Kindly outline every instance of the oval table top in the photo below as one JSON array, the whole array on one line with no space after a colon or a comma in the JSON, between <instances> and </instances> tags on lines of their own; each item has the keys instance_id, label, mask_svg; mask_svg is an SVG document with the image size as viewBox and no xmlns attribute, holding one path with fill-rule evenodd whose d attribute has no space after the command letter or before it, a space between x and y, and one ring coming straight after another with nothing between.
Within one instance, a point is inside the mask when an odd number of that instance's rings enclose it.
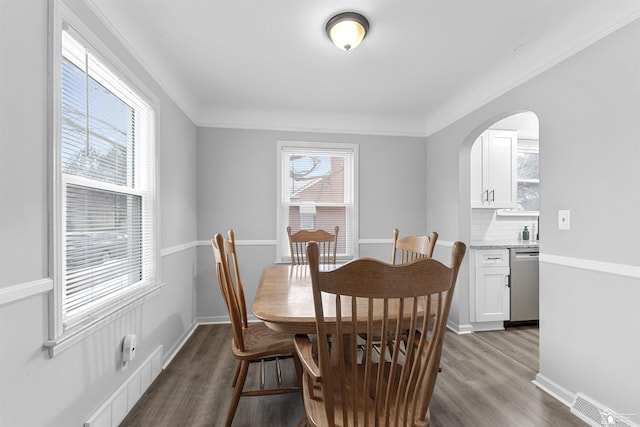
<instances>
[{"instance_id":1,"label":"oval table top","mask_svg":"<svg viewBox=\"0 0 640 427\"><path fill-rule=\"evenodd\" d=\"M297 265L279 264L265 269L262 274L252 308L253 314L270 328L279 332L298 334L316 334L316 321L310 272L308 265ZM326 327L331 328L332 319L335 322L335 296L323 293L323 305ZM351 308L350 298L345 298L341 305L343 314L350 312ZM319 269L326 271L340 267L335 265L321 265ZM366 300L363 300L361 312L366 313ZM366 332L366 323L362 323L362 330ZM380 306L380 318L383 310ZM407 306L407 312L411 309Z\"/></svg>"}]
</instances>

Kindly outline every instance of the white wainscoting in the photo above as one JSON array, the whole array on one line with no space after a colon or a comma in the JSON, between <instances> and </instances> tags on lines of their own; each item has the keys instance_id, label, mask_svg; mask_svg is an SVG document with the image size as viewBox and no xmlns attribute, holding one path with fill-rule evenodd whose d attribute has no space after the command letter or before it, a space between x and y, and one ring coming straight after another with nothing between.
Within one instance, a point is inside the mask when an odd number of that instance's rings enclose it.
<instances>
[{"instance_id":1,"label":"white wainscoting","mask_svg":"<svg viewBox=\"0 0 640 427\"><path fill-rule=\"evenodd\" d=\"M117 427L124 419L129 412L152 383L162 371L163 346L159 346L120 386L107 399L89 418L84 424L84 427Z\"/></svg>"}]
</instances>

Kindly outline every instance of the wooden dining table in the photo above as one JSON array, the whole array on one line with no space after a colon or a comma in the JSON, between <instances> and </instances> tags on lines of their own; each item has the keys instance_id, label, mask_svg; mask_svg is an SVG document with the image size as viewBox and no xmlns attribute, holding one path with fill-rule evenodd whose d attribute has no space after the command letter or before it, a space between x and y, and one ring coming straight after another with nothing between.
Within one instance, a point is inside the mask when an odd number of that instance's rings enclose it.
<instances>
[{"instance_id":1,"label":"wooden dining table","mask_svg":"<svg viewBox=\"0 0 640 427\"><path fill-rule=\"evenodd\" d=\"M279 332L298 334L316 334L316 321L310 271L308 265L277 264L263 270L253 304L253 314L270 328ZM336 265L321 265L321 270L335 269Z\"/></svg>"},{"instance_id":2,"label":"wooden dining table","mask_svg":"<svg viewBox=\"0 0 640 427\"><path fill-rule=\"evenodd\" d=\"M263 270L253 304L252 310L255 317L263 321L267 326L275 331L294 334L316 334L316 321L310 271L308 265L291 265L279 264L267 268ZM335 325L335 296L323 293L323 309L328 333L335 333L331 328ZM357 311L363 314L362 324L358 326L358 332L366 332L367 299L358 299L357 306L362 308ZM350 312L351 308L350 298L345 298L341 303L341 308L343 315ZM337 268L337 265L320 265L320 271L327 271ZM382 307L380 303L379 315L374 313L374 317L382 317ZM411 307L406 307L407 313Z\"/></svg>"}]
</instances>

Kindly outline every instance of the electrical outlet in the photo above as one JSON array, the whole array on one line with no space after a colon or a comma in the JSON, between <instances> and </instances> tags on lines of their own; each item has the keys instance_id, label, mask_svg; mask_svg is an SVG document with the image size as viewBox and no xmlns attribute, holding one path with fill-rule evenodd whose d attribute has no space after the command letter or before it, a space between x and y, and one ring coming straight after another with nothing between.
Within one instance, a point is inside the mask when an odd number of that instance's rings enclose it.
<instances>
[{"instance_id":1,"label":"electrical outlet","mask_svg":"<svg viewBox=\"0 0 640 427\"><path fill-rule=\"evenodd\" d=\"M135 358L136 348L136 343L137 339L135 334L127 334L124 338L122 346L122 361L123 369L126 369L128 363Z\"/></svg>"},{"instance_id":2,"label":"electrical outlet","mask_svg":"<svg viewBox=\"0 0 640 427\"><path fill-rule=\"evenodd\" d=\"M561 230L569 230L570 228L570 211L568 210L559 210L558 213L558 229Z\"/></svg>"}]
</instances>

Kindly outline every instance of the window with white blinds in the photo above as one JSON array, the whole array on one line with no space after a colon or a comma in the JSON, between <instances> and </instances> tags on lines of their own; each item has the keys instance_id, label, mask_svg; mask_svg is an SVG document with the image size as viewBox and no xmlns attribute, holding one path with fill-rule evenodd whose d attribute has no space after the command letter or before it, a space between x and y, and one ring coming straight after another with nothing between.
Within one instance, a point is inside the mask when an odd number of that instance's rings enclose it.
<instances>
[{"instance_id":1,"label":"window with white blinds","mask_svg":"<svg viewBox=\"0 0 640 427\"><path fill-rule=\"evenodd\" d=\"M157 284L156 191L155 149L154 145L155 111L140 93L114 70L77 31L66 23L62 25L58 109L59 125L54 139L56 212L56 262L55 332L52 339L81 328L124 307L140 296L148 287Z\"/></svg>"},{"instance_id":2,"label":"window with white blinds","mask_svg":"<svg viewBox=\"0 0 640 427\"><path fill-rule=\"evenodd\" d=\"M286 227L290 226L293 232L303 229L313 230L322 229L334 234L335 225L339 226L337 253L338 259L345 260L355 258L357 251L357 173L357 145L348 144L292 142L279 141L278 146L278 198L279 202L278 215L278 260L282 262L291 261Z\"/></svg>"}]
</instances>

